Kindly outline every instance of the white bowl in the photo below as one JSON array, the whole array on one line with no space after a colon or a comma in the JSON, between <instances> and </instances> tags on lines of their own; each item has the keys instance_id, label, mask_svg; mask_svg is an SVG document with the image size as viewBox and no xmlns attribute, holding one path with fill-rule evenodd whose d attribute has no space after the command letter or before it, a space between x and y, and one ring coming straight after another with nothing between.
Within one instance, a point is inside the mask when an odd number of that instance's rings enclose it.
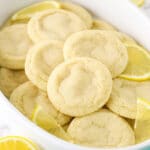
<instances>
[{"instance_id":1,"label":"white bowl","mask_svg":"<svg viewBox=\"0 0 150 150\"><path fill-rule=\"evenodd\" d=\"M137 40L137 41L148 49L150 49L150 22L148 18L143 14L127 0L105 0L101 1L97 0L72 0L86 7L94 13L97 17L101 17L114 25L119 29L129 34ZM21 135L31 139L32 140L43 148L43 150L98 150L95 148L90 148L84 147L66 142L60 139L59 139L45 131L34 124L21 114L14 106L10 104L7 98L0 92L0 110L2 110L0 117L6 117L0 124L7 127L11 130L11 134L17 135ZM0 0L0 24L2 24L7 18L9 16L14 12L21 8L26 6L34 2L37 2L41 0ZM125 148L113 149L116 150L150 150L150 140L140 144L136 145ZM104 149L98 148L100 150Z\"/></svg>"}]
</instances>

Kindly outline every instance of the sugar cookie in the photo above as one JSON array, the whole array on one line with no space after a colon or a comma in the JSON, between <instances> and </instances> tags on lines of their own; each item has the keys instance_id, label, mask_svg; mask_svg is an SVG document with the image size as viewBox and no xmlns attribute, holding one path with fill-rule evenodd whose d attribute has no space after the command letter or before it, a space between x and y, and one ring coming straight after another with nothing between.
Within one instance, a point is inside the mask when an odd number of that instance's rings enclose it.
<instances>
[{"instance_id":1,"label":"sugar cookie","mask_svg":"<svg viewBox=\"0 0 150 150\"><path fill-rule=\"evenodd\" d=\"M52 10L47 10L40 13L39 13L32 18L31 19L28 24L28 31L29 35L34 42L38 42L42 40L59 40L64 41L69 36L73 33L83 30L84 30L87 28L84 22L75 14L71 12L63 10L55 9L50 9Z\"/></svg>"},{"instance_id":2,"label":"sugar cookie","mask_svg":"<svg viewBox=\"0 0 150 150\"><path fill-rule=\"evenodd\" d=\"M113 83L113 87L111 95L109 100L107 104L107 107L111 110L120 115L127 118L134 119L135 119L136 115L136 111L137 103L136 99L137 99L136 91L135 87L136 85L136 81L135 84L129 81L120 79L115 79Z\"/></svg>"},{"instance_id":3,"label":"sugar cookie","mask_svg":"<svg viewBox=\"0 0 150 150\"><path fill-rule=\"evenodd\" d=\"M134 119L136 118L137 100L137 98L141 98L150 99L150 81L141 82L127 81L129 80L119 79L115 79L113 83L113 87L111 95L109 100L107 104L107 107L116 113L122 116L127 118Z\"/></svg>"},{"instance_id":4,"label":"sugar cookie","mask_svg":"<svg viewBox=\"0 0 150 150\"><path fill-rule=\"evenodd\" d=\"M82 7L78 5L71 3L62 2L61 4L61 8L65 10L71 11L72 12L79 16L86 24L87 28L91 28L92 26L92 22L93 22L91 14L85 9Z\"/></svg>"},{"instance_id":5,"label":"sugar cookie","mask_svg":"<svg viewBox=\"0 0 150 150\"><path fill-rule=\"evenodd\" d=\"M110 95L111 90L112 86L112 78L110 73L106 67L100 62L94 59L88 58L76 58L65 62L56 67L52 73L49 79L47 89L49 98L54 106L61 112L70 116L82 116L88 114L97 110L103 106L107 102Z\"/></svg>"},{"instance_id":6,"label":"sugar cookie","mask_svg":"<svg viewBox=\"0 0 150 150\"><path fill-rule=\"evenodd\" d=\"M37 104L39 104L43 109L44 107L44 111L48 113L50 115L54 117L59 124L63 126L64 125L68 124L69 121L70 123L71 117L68 116L61 113L55 109L48 98L47 94L45 92L41 92L43 93L39 94L39 97L38 95L36 102L37 100Z\"/></svg>"},{"instance_id":7,"label":"sugar cookie","mask_svg":"<svg viewBox=\"0 0 150 150\"><path fill-rule=\"evenodd\" d=\"M25 115L30 118L32 117L32 113L34 109L36 102L36 97L38 96L39 92L39 91L32 83L28 81L29 82L26 82L18 87L14 90L10 97L10 102L21 112Z\"/></svg>"},{"instance_id":8,"label":"sugar cookie","mask_svg":"<svg viewBox=\"0 0 150 150\"><path fill-rule=\"evenodd\" d=\"M0 32L0 66L6 67L12 69L22 69L24 68L24 64L26 56L27 53L29 49L32 45L32 43L28 36L27 31L27 25L25 24L20 24L16 25L13 25L5 28L1 31Z\"/></svg>"},{"instance_id":9,"label":"sugar cookie","mask_svg":"<svg viewBox=\"0 0 150 150\"><path fill-rule=\"evenodd\" d=\"M62 52L63 47L63 43L58 41L47 41L36 44L32 49L31 49L27 56L26 62L25 65L25 70L28 77L36 86L45 91L47 90L47 84L48 78L53 69L60 63L63 62L63 50Z\"/></svg>"},{"instance_id":10,"label":"sugar cookie","mask_svg":"<svg viewBox=\"0 0 150 150\"><path fill-rule=\"evenodd\" d=\"M128 123L122 118L111 112L106 109L103 109L99 111L91 114L87 116L76 118L73 120L69 126L68 130L67 130L69 134L73 139L75 143L91 147L111 148L116 147L120 147L129 146L135 144L135 138L134 133L132 129Z\"/></svg>"},{"instance_id":11,"label":"sugar cookie","mask_svg":"<svg viewBox=\"0 0 150 150\"><path fill-rule=\"evenodd\" d=\"M17 108L25 115L30 118L32 117L33 110L35 109L36 104L40 104L44 109L46 111L51 115L62 125L63 125L69 122L71 118L70 117L63 114L57 111L52 105L49 100L47 96L44 92L40 90L30 82L26 82L15 89L11 95L10 100L14 105Z\"/></svg>"},{"instance_id":12,"label":"sugar cookie","mask_svg":"<svg viewBox=\"0 0 150 150\"><path fill-rule=\"evenodd\" d=\"M0 68L0 89L4 94L6 96L9 98L12 92L16 87L25 82L28 80L23 70L18 71L12 70L5 68Z\"/></svg>"},{"instance_id":13,"label":"sugar cookie","mask_svg":"<svg viewBox=\"0 0 150 150\"><path fill-rule=\"evenodd\" d=\"M74 34L68 38L64 45L64 50L63 48L65 60L70 59L76 57L89 57L94 58L100 61L106 65L112 74L113 77L115 77L122 73L124 70L127 64L128 60L128 55L126 47L123 44L120 40L119 41L113 33L112 35L113 32L97 30L85 30L87 31L82 31Z\"/></svg>"}]
</instances>

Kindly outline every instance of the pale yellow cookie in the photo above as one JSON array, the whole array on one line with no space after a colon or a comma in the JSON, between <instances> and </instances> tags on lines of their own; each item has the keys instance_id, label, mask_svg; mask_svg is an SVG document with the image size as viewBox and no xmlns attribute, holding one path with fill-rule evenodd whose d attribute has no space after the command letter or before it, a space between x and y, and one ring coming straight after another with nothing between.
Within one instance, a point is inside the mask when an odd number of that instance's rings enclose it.
<instances>
[{"instance_id":1,"label":"pale yellow cookie","mask_svg":"<svg viewBox=\"0 0 150 150\"><path fill-rule=\"evenodd\" d=\"M135 138L134 133L132 129L128 123L122 118L111 112L106 109L103 109L99 111L91 114L87 116L84 116L79 118L75 118L71 123L69 126L68 130L67 130L69 135L73 138L73 141L77 144L78 144L91 147L108 148L114 148L128 146L135 144Z\"/></svg>"},{"instance_id":2,"label":"pale yellow cookie","mask_svg":"<svg viewBox=\"0 0 150 150\"><path fill-rule=\"evenodd\" d=\"M47 10L40 13L39 13L32 18L31 19L28 24L28 31L29 35L34 42L38 42L42 40L59 40L64 41L69 36L73 33L83 30L84 30L87 28L84 22L75 14L71 12L63 10L55 9L50 9L52 10Z\"/></svg>"},{"instance_id":3,"label":"pale yellow cookie","mask_svg":"<svg viewBox=\"0 0 150 150\"><path fill-rule=\"evenodd\" d=\"M92 29L99 30L115 30L115 28L113 26L106 22L102 20L94 20L93 23Z\"/></svg>"},{"instance_id":4,"label":"pale yellow cookie","mask_svg":"<svg viewBox=\"0 0 150 150\"><path fill-rule=\"evenodd\" d=\"M0 89L3 93L3 94L9 98L12 92L16 87L25 82L28 80L23 70L18 71L12 70L5 68L0 68Z\"/></svg>"},{"instance_id":5,"label":"pale yellow cookie","mask_svg":"<svg viewBox=\"0 0 150 150\"><path fill-rule=\"evenodd\" d=\"M103 106L107 102L110 95L111 90L112 86L112 78L110 73L106 67L105 65L104 65L100 62L94 59L88 58L76 58L65 62L56 67L49 78L47 89L49 98L54 106L61 112L70 116L82 116L88 114L97 110Z\"/></svg>"},{"instance_id":6,"label":"pale yellow cookie","mask_svg":"<svg viewBox=\"0 0 150 150\"><path fill-rule=\"evenodd\" d=\"M26 56L26 55L28 51L32 45L32 43L27 33L27 25L25 24L19 24L17 25L13 25L5 28L1 31L0 32L0 66L6 67L12 69L22 69L24 68L24 64Z\"/></svg>"},{"instance_id":7,"label":"pale yellow cookie","mask_svg":"<svg viewBox=\"0 0 150 150\"><path fill-rule=\"evenodd\" d=\"M47 94L44 92L43 92L40 94L39 95L36 100L38 105L40 105L44 110L46 112L50 115L53 116L58 123L63 126L64 125L68 124L69 121L70 123L71 117L68 116L61 113L55 109L48 98Z\"/></svg>"},{"instance_id":8,"label":"pale yellow cookie","mask_svg":"<svg viewBox=\"0 0 150 150\"><path fill-rule=\"evenodd\" d=\"M25 70L28 77L36 86L45 91L47 90L47 84L48 78L52 71L59 63L63 62L63 50L62 52L63 47L63 43L58 41L47 41L36 44L32 49L31 49L27 56L26 62L25 65Z\"/></svg>"},{"instance_id":9,"label":"pale yellow cookie","mask_svg":"<svg viewBox=\"0 0 150 150\"><path fill-rule=\"evenodd\" d=\"M91 14L84 8L78 5L72 3L62 2L61 4L61 8L65 10L71 11L72 12L79 16L86 24L87 28L91 28L92 26L92 22L93 22Z\"/></svg>"},{"instance_id":10,"label":"pale yellow cookie","mask_svg":"<svg viewBox=\"0 0 150 150\"><path fill-rule=\"evenodd\" d=\"M125 80L119 79L115 79L113 83L113 87L111 95L109 100L107 104L107 107L111 110L120 115L127 118L134 119L135 119L136 115L137 100L136 89L136 82L132 82Z\"/></svg>"},{"instance_id":11,"label":"pale yellow cookie","mask_svg":"<svg viewBox=\"0 0 150 150\"><path fill-rule=\"evenodd\" d=\"M100 61L106 65L110 71L113 77L115 77L122 73L124 70L127 64L128 60L128 55L126 47L123 44L113 33L113 32L98 30L85 30L87 31L82 31L74 34L68 38L64 45L64 50L63 48L65 60L70 59L76 57L89 57L94 58Z\"/></svg>"},{"instance_id":12,"label":"pale yellow cookie","mask_svg":"<svg viewBox=\"0 0 150 150\"><path fill-rule=\"evenodd\" d=\"M150 99L150 83L149 81L143 82L138 82L130 81L122 79L115 79L113 83L113 87L111 95L109 100L107 104L107 107L111 110L120 115L127 118L134 119L136 118L137 102L137 98L143 98Z\"/></svg>"},{"instance_id":13,"label":"pale yellow cookie","mask_svg":"<svg viewBox=\"0 0 150 150\"><path fill-rule=\"evenodd\" d=\"M29 82L26 82L18 87L14 90L10 97L10 102L21 112L25 115L30 118L32 117L32 113L34 109L36 103L36 99L39 94L39 91L36 86L34 86L31 82L27 81Z\"/></svg>"},{"instance_id":14,"label":"pale yellow cookie","mask_svg":"<svg viewBox=\"0 0 150 150\"><path fill-rule=\"evenodd\" d=\"M30 82L26 82L15 89L11 95L10 99L11 103L25 115L30 118L32 117L32 114L35 108L36 104L38 104L42 106L47 113L51 115L62 125L63 125L69 122L71 118L59 112L53 107L48 98L46 93L40 90Z\"/></svg>"}]
</instances>

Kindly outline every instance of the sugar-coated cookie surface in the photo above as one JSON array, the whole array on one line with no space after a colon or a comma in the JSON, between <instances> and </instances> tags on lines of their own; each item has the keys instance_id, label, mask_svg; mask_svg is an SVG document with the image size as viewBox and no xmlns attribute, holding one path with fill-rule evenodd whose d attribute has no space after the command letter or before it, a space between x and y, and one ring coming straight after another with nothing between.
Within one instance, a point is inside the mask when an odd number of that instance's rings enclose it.
<instances>
[{"instance_id":1,"label":"sugar-coated cookie surface","mask_svg":"<svg viewBox=\"0 0 150 150\"><path fill-rule=\"evenodd\" d=\"M5 68L0 68L0 89L4 94L6 96L9 98L12 92L16 87L25 82L28 80L26 76L24 71L23 70L15 71L17 70L12 70Z\"/></svg>"},{"instance_id":2,"label":"sugar-coated cookie surface","mask_svg":"<svg viewBox=\"0 0 150 150\"><path fill-rule=\"evenodd\" d=\"M112 87L112 78L110 73L106 66L104 65L100 62L96 60L89 58L76 58L65 62L56 67L49 78L48 83L47 89L49 98L54 106L61 112L68 115L73 116L82 116L88 114L97 110L103 106L108 100Z\"/></svg>"},{"instance_id":3,"label":"sugar-coated cookie surface","mask_svg":"<svg viewBox=\"0 0 150 150\"><path fill-rule=\"evenodd\" d=\"M39 90L29 81L17 87L12 93L10 97L10 102L21 112L25 115L30 118L32 117L32 113L34 109L36 102L36 98L38 95Z\"/></svg>"},{"instance_id":4,"label":"sugar-coated cookie surface","mask_svg":"<svg viewBox=\"0 0 150 150\"><path fill-rule=\"evenodd\" d=\"M126 47L123 44L113 33L112 35L113 32L104 31L98 30L86 30L74 34L68 38L64 45L64 50L63 48L65 60L70 59L76 57L90 57L96 59L100 61L106 65L110 71L113 77L115 77L122 73L124 70L128 62L128 56Z\"/></svg>"},{"instance_id":5,"label":"sugar-coated cookie surface","mask_svg":"<svg viewBox=\"0 0 150 150\"><path fill-rule=\"evenodd\" d=\"M32 43L27 33L27 25L25 24L16 24L18 25L14 25L7 27L0 31L0 66L6 67L12 69L22 69L24 68L24 64L26 56L26 55L28 51L32 45Z\"/></svg>"},{"instance_id":6,"label":"sugar-coated cookie surface","mask_svg":"<svg viewBox=\"0 0 150 150\"><path fill-rule=\"evenodd\" d=\"M29 21L28 26L28 32L30 37L34 42L38 42L42 40L59 40L63 41L66 40L67 37L76 32L87 29L86 24L75 14L71 12L63 10L55 9L50 9L52 10L47 10L37 14Z\"/></svg>"},{"instance_id":7,"label":"sugar-coated cookie surface","mask_svg":"<svg viewBox=\"0 0 150 150\"><path fill-rule=\"evenodd\" d=\"M70 11L74 13L80 17L85 23L87 27L87 28L91 28L92 26L93 19L92 18L91 14L84 8L78 5L72 3L62 2L60 5L60 6L62 9Z\"/></svg>"},{"instance_id":8,"label":"sugar-coated cookie surface","mask_svg":"<svg viewBox=\"0 0 150 150\"><path fill-rule=\"evenodd\" d=\"M137 108L137 98L143 98L150 99L150 82L148 81L142 82L138 82L130 81L122 79L115 79L113 82L113 86L111 95L109 100L107 104L107 107L111 110L120 115L127 118L134 119L136 118Z\"/></svg>"},{"instance_id":9,"label":"sugar-coated cookie surface","mask_svg":"<svg viewBox=\"0 0 150 150\"><path fill-rule=\"evenodd\" d=\"M76 118L71 122L67 131L69 134L73 139L75 143L82 145L93 147L100 147L107 148L120 147L129 146L135 144L135 138L134 133L131 127L130 126L124 119L113 113L112 112L105 109L102 109L97 112L95 112L87 116Z\"/></svg>"},{"instance_id":10,"label":"sugar-coated cookie surface","mask_svg":"<svg viewBox=\"0 0 150 150\"><path fill-rule=\"evenodd\" d=\"M39 105L43 108L46 113L47 111L47 114L54 117L57 122L61 125L65 125L68 124L69 121L70 123L71 117L68 116L61 113L54 108L54 106L53 106L48 98L47 94L44 92L43 92L37 97L37 101L36 99L38 105Z\"/></svg>"},{"instance_id":11,"label":"sugar-coated cookie surface","mask_svg":"<svg viewBox=\"0 0 150 150\"><path fill-rule=\"evenodd\" d=\"M26 62L25 65L25 71L29 79L39 88L45 91L47 90L47 84L48 78L53 69L64 60L63 55L63 43L59 41L45 41L37 44L31 49L27 56Z\"/></svg>"},{"instance_id":12,"label":"sugar-coated cookie surface","mask_svg":"<svg viewBox=\"0 0 150 150\"><path fill-rule=\"evenodd\" d=\"M71 118L70 117L63 114L59 112L53 107L48 98L46 93L40 90L29 81L21 85L15 89L11 95L10 99L11 103L15 105L21 112L31 119L33 111L35 108L36 104L42 105L41 106L48 114L53 116L56 120L57 121L62 125L63 125L69 122Z\"/></svg>"},{"instance_id":13,"label":"sugar-coated cookie surface","mask_svg":"<svg viewBox=\"0 0 150 150\"><path fill-rule=\"evenodd\" d=\"M120 115L128 118L135 119L136 115L137 101L136 88L135 90L136 84L136 83L120 79L115 79L113 82L113 87L111 95L109 100L107 104L107 107L111 110Z\"/></svg>"}]
</instances>

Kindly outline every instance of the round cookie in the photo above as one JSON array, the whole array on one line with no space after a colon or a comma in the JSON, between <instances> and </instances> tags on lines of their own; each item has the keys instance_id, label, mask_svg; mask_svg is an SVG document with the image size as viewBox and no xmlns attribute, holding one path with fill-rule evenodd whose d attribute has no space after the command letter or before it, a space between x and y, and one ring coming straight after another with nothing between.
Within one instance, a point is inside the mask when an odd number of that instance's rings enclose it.
<instances>
[{"instance_id":1,"label":"round cookie","mask_svg":"<svg viewBox=\"0 0 150 150\"><path fill-rule=\"evenodd\" d=\"M39 88L45 91L47 90L47 84L48 78L53 69L64 60L63 55L63 50L62 52L63 47L63 43L58 41L45 41L40 43L39 43L34 46L30 51L27 56L25 66L25 71L29 79Z\"/></svg>"},{"instance_id":2,"label":"round cookie","mask_svg":"<svg viewBox=\"0 0 150 150\"><path fill-rule=\"evenodd\" d=\"M50 115L54 117L59 124L63 126L64 125L68 124L69 121L70 123L71 117L68 116L61 113L55 109L48 98L47 94L45 92L41 92L43 93L39 94L39 97L38 95L36 102L37 100L37 104L39 104L43 109L44 107L44 111L48 113Z\"/></svg>"},{"instance_id":3,"label":"round cookie","mask_svg":"<svg viewBox=\"0 0 150 150\"><path fill-rule=\"evenodd\" d=\"M123 44L113 33L113 32L98 30L85 30L87 31L82 31L74 34L68 38L64 45L64 50L63 48L64 54L64 56L65 60L70 59L76 57L90 57L96 59L100 61L106 65L110 71L113 77L115 77L122 73L124 70L128 62L128 55L126 47Z\"/></svg>"},{"instance_id":4,"label":"round cookie","mask_svg":"<svg viewBox=\"0 0 150 150\"><path fill-rule=\"evenodd\" d=\"M135 83L137 82L132 82L125 80L119 79L115 79L113 82L113 86L111 95L109 100L107 104L107 107L114 112L124 117L132 119L135 119L136 115L137 101L136 88L135 88L137 84Z\"/></svg>"},{"instance_id":5,"label":"round cookie","mask_svg":"<svg viewBox=\"0 0 150 150\"><path fill-rule=\"evenodd\" d=\"M113 26L109 24L104 21L100 20L94 20L93 23L92 29L99 30L115 30Z\"/></svg>"},{"instance_id":6,"label":"round cookie","mask_svg":"<svg viewBox=\"0 0 150 150\"><path fill-rule=\"evenodd\" d=\"M82 7L78 5L72 3L62 2L61 4L61 8L65 10L70 11L74 13L80 17L85 23L88 29L90 29L92 26L92 22L93 22L91 14L85 9Z\"/></svg>"},{"instance_id":7,"label":"round cookie","mask_svg":"<svg viewBox=\"0 0 150 150\"><path fill-rule=\"evenodd\" d=\"M69 135L73 138L73 141L77 144L78 144L91 147L112 148L114 148L128 146L135 144L135 138L134 133L132 129L128 123L122 118L111 112L106 109L101 109L100 111L93 113L87 116L76 118L71 122L67 131Z\"/></svg>"},{"instance_id":8,"label":"round cookie","mask_svg":"<svg viewBox=\"0 0 150 150\"><path fill-rule=\"evenodd\" d=\"M104 65L100 62L94 59L88 58L76 58L65 62L57 66L51 74L51 76L49 77L47 89L49 98L54 106L61 112L70 116L82 116L93 112L97 110L103 106L108 100L111 92L112 86L112 78L110 73L106 67L105 65Z\"/></svg>"},{"instance_id":9,"label":"round cookie","mask_svg":"<svg viewBox=\"0 0 150 150\"><path fill-rule=\"evenodd\" d=\"M70 117L63 114L57 111L52 105L49 100L47 96L47 94L40 90L30 82L26 82L15 89L11 95L10 100L13 105L17 108L25 115L30 118L32 117L32 114L34 109L36 105L37 104L41 105L47 113L53 116L56 120L57 121L62 125L67 124L70 120L71 119Z\"/></svg>"},{"instance_id":10,"label":"round cookie","mask_svg":"<svg viewBox=\"0 0 150 150\"><path fill-rule=\"evenodd\" d=\"M29 82L26 82L15 89L12 93L10 97L10 102L21 112L29 118L33 117L32 116L32 113L35 107L36 103L36 97L38 96L39 92L39 91L32 83L28 81Z\"/></svg>"},{"instance_id":11,"label":"round cookie","mask_svg":"<svg viewBox=\"0 0 150 150\"><path fill-rule=\"evenodd\" d=\"M0 89L3 93L5 96L9 98L13 90L21 84L28 80L23 70L18 71L12 70L5 68L0 68Z\"/></svg>"},{"instance_id":12,"label":"round cookie","mask_svg":"<svg viewBox=\"0 0 150 150\"><path fill-rule=\"evenodd\" d=\"M129 80L119 79L115 79L113 83L113 87L111 95L109 100L107 104L107 107L114 112L122 116L127 118L134 119L136 118L137 106L137 98L141 98L150 99L150 81L141 82L127 81Z\"/></svg>"},{"instance_id":13,"label":"round cookie","mask_svg":"<svg viewBox=\"0 0 150 150\"><path fill-rule=\"evenodd\" d=\"M67 37L74 33L79 31L84 30L87 28L84 22L75 14L71 12L63 10L55 9L50 9L52 10L47 10L39 13L33 17L31 19L28 24L28 32L30 37L34 42L38 42L42 40L59 40L63 41L66 40Z\"/></svg>"},{"instance_id":14,"label":"round cookie","mask_svg":"<svg viewBox=\"0 0 150 150\"><path fill-rule=\"evenodd\" d=\"M5 28L1 31L0 32L0 66L1 66L12 69L22 69L24 68L24 64L26 56L26 55L28 51L32 45L32 41L30 40L28 35L27 32L27 25L25 24L16 24L18 25L13 25Z\"/></svg>"}]
</instances>

